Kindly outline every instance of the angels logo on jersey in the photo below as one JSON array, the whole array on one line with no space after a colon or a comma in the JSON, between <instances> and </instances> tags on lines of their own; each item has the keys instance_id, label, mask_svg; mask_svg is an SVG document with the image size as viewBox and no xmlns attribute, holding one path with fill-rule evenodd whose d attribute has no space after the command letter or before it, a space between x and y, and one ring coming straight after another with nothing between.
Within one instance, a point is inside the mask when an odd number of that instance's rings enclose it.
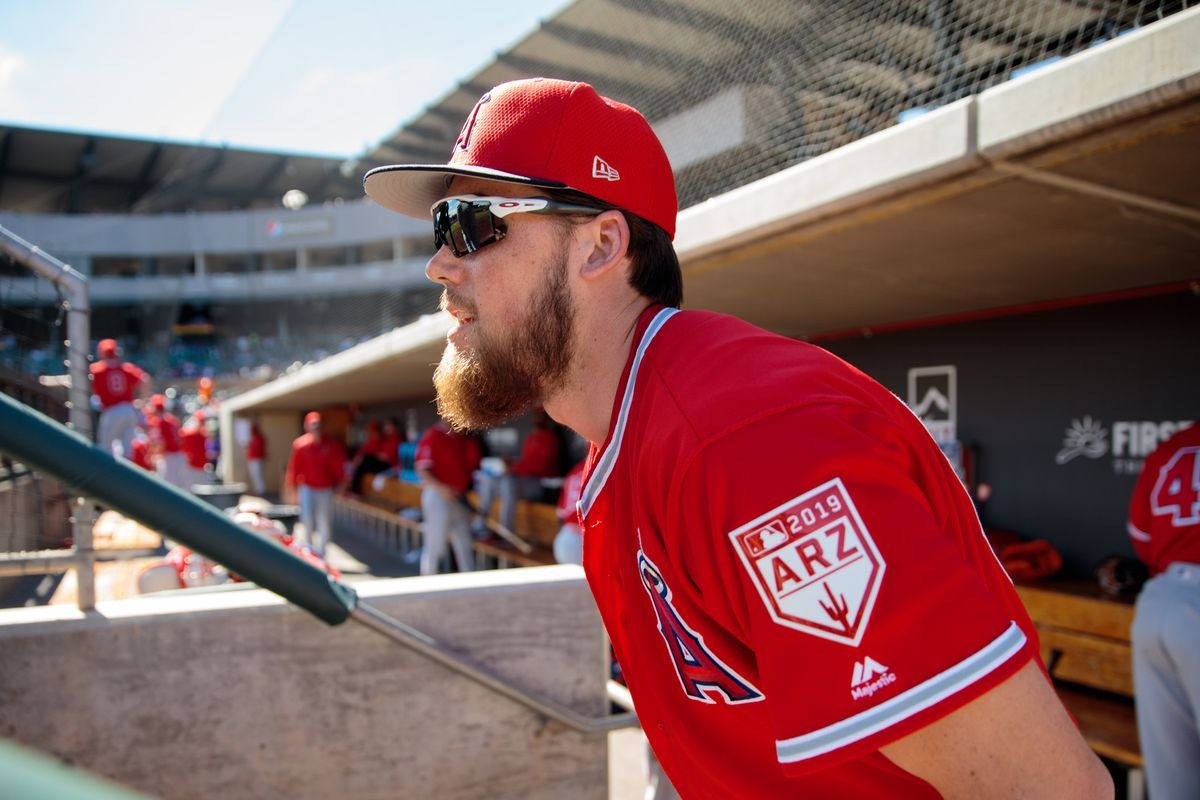
<instances>
[{"instance_id":1,"label":"angels logo on jersey","mask_svg":"<svg viewBox=\"0 0 1200 800\"><path fill-rule=\"evenodd\" d=\"M830 640L857 647L865 633L886 566L840 479L836 478L773 509L728 534L773 620L778 624Z\"/></svg>"}]
</instances>

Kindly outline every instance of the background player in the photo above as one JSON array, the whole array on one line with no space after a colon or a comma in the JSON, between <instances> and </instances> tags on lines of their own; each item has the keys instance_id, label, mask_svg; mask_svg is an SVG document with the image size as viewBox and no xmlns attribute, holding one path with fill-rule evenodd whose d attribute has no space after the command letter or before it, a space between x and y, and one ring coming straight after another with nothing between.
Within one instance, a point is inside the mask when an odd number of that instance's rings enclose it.
<instances>
[{"instance_id":1,"label":"background player","mask_svg":"<svg viewBox=\"0 0 1200 800\"><path fill-rule=\"evenodd\" d=\"M167 409L165 395L156 394L151 397L146 418L146 428L148 432L152 457L158 476L167 482L182 489L190 490L190 486L186 459L182 451L180 421Z\"/></svg>"},{"instance_id":2,"label":"background player","mask_svg":"<svg viewBox=\"0 0 1200 800\"><path fill-rule=\"evenodd\" d=\"M452 547L459 572L474 570L469 509L465 501L465 494L470 487L473 472L478 468L481 458L478 442L471 436L451 430L440 420L429 428L418 443L415 459L415 469L423 487L421 496L423 541L420 565L420 575L437 574L448 541Z\"/></svg>"},{"instance_id":3,"label":"background player","mask_svg":"<svg viewBox=\"0 0 1200 800\"><path fill-rule=\"evenodd\" d=\"M637 110L600 96L588 85L537 78L500 85L482 97L464 124L448 165L397 165L368 172L364 188L380 205L419 217L432 207L437 251L427 266L428 277L444 285L443 306L457 321L434 377L441 414L462 427L492 426L537 402L592 443L580 507L585 570L646 732L671 781L683 797L933 797L1105 797L1113 793L1110 777L1073 727L1038 661L1033 626L986 542L968 496L919 421L888 391L824 351L713 313L679 312L683 280L671 245L677 208L672 169L655 134Z\"/></svg>"},{"instance_id":4,"label":"background player","mask_svg":"<svg viewBox=\"0 0 1200 800\"><path fill-rule=\"evenodd\" d=\"M97 431L97 444L108 452L131 458L133 441L139 420L138 414L133 404L135 399L144 399L149 386L149 379L145 372L132 363L121 361L119 347L115 339L104 339L99 342L97 349L99 360L89 366L92 382L92 391L98 400L101 408Z\"/></svg>"},{"instance_id":5,"label":"background player","mask_svg":"<svg viewBox=\"0 0 1200 800\"><path fill-rule=\"evenodd\" d=\"M321 413L314 411L304 415L304 433L294 441L285 476L285 490L297 498L300 509L300 515L310 549L323 558L332 532L332 512L333 494L345 485L346 454L342 443L323 432Z\"/></svg>"},{"instance_id":6,"label":"background player","mask_svg":"<svg viewBox=\"0 0 1200 800\"><path fill-rule=\"evenodd\" d=\"M1151 798L1169 800L1200 797L1200 425L1191 425L1161 444L1146 460L1131 499L1127 529L1136 552L1152 574L1139 596L1132 632L1137 720Z\"/></svg>"}]
</instances>

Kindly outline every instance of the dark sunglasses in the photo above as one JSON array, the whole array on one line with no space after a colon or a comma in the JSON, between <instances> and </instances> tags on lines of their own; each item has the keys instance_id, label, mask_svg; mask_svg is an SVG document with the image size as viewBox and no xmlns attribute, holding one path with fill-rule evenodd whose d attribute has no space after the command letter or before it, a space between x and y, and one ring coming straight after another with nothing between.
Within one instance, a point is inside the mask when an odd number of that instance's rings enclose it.
<instances>
[{"instance_id":1,"label":"dark sunglasses","mask_svg":"<svg viewBox=\"0 0 1200 800\"><path fill-rule=\"evenodd\" d=\"M434 226L434 247L448 246L455 257L462 257L504 238L508 227L503 218L513 213L526 213L572 215L576 214L599 215L604 209L536 197L524 198L482 197L468 195L445 198L434 205L431 210Z\"/></svg>"}]
</instances>

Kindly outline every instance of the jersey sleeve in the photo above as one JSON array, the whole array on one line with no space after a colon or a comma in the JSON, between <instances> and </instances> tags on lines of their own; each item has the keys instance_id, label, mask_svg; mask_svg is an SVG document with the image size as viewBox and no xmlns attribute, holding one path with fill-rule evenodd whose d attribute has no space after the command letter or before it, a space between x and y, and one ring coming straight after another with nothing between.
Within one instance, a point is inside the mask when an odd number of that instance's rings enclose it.
<instances>
[{"instance_id":1,"label":"jersey sleeve","mask_svg":"<svg viewBox=\"0 0 1200 800\"><path fill-rule=\"evenodd\" d=\"M947 466L924 452L932 443L912 441L874 410L836 407L792 410L751 423L704 446L678 479L669 502L679 515L672 558L683 564L707 604L724 609L722 623L754 653L760 689L766 698L775 730L776 760L786 774L802 774L861 756L926 725L979 696L1019 669L1036 649L997 592L993 570L1003 574L987 546L968 500L951 496L961 488Z\"/></svg>"},{"instance_id":2,"label":"jersey sleeve","mask_svg":"<svg viewBox=\"0 0 1200 800\"><path fill-rule=\"evenodd\" d=\"M432 468L435 462L434 446L435 444L435 432L431 430L425 433L417 445L414 462L415 467L424 469L428 469Z\"/></svg>"},{"instance_id":3,"label":"jersey sleeve","mask_svg":"<svg viewBox=\"0 0 1200 800\"><path fill-rule=\"evenodd\" d=\"M1137 557L1147 565L1153 565L1152 540L1152 522L1151 495L1158 471L1156 454L1152 454L1146 461L1136 483L1130 501L1127 525L1127 532Z\"/></svg>"}]
</instances>

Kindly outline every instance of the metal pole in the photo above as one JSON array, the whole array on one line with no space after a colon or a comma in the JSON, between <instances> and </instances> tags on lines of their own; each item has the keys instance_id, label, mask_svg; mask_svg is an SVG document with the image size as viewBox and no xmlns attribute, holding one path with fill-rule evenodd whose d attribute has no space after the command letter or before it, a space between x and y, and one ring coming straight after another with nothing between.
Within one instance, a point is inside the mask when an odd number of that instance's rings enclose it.
<instances>
[{"instance_id":1,"label":"metal pole","mask_svg":"<svg viewBox=\"0 0 1200 800\"><path fill-rule=\"evenodd\" d=\"M0 225L0 249L41 277L63 288L67 295L67 338L65 342L70 386L68 403L70 426L81 436L90 441L92 437L88 356L90 341L90 307L87 277ZM78 587L78 607L85 611L94 608L94 554L92 537L93 519L92 509L81 496L74 499L71 518L73 541L77 557Z\"/></svg>"},{"instance_id":2,"label":"metal pole","mask_svg":"<svg viewBox=\"0 0 1200 800\"><path fill-rule=\"evenodd\" d=\"M66 342L68 357L68 367L71 380L69 403L71 425L78 434L88 440L92 440L90 397L91 393L88 354L90 342L90 308L86 278L67 275L64 281L69 289L67 321L68 338ZM83 612L94 608L95 598L93 531L94 521L93 508L82 496L75 499L73 513L73 540L77 555L78 606Z\"/></svg>"}]
</instances>

